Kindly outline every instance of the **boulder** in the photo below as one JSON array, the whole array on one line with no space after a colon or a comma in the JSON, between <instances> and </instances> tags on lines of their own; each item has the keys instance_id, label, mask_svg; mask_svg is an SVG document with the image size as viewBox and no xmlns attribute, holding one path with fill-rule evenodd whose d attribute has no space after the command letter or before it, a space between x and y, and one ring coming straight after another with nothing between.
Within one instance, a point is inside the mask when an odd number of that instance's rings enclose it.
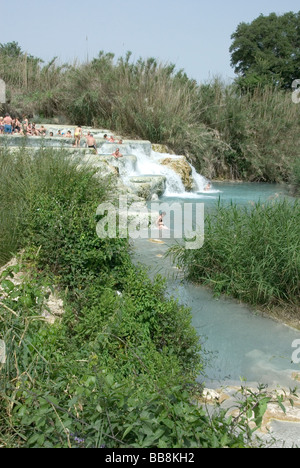
<instances>
[{"instance_id":1,"label":"boulder","mask_svg":"<svg viewBox=\"0 0 300 468\"><path fill-rule=\"evenodd\" d=\"M178 174L181 178L182 182L184 186L187 191L192 191L193 189L194 183L192 175L192 169L188 162L184 156L173 158L164 158L159 161L161 165L168 167Z\"/></svg>"},{"instance_id":2,"label":"boulder","mask_svg":"<svg viewBox=\"0 0 300 468\"><path fill-rule=\"evenodd\" d=\"M152 149L154 152L166 154L174 154L174 152L173 151L169 149L167 145L159 144L152 144Z\"/></svg>"},{"instance_id":3,"label":"boulder","mask_svg":"<svg viewBox=\"0 0 300 468\"><path fill-rule=\"evenodd\" d=\"M129 181L129 185L132 190L140 197L146 200L151 200L153 195L162 196L165 191L166 185L166 176L148 175L150 176L144 175L146 176L136 176L130 177Z\"/></svg>"}]
</instances>

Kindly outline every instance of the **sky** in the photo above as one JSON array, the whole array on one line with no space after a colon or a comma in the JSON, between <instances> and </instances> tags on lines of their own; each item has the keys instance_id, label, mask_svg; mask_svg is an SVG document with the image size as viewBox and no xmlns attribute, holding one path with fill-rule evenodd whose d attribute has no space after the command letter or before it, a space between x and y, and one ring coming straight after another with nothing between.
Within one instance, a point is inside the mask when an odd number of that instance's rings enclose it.
<instances>
[{"instance_id":1,"label":"sky","mask_svg":"<svg viewBox=\"0 0 300 468\"><path fill-rule=\"evenodd\" d=\"M99 51L112 52L117 58L125 56L127 51L132 51L131 61L153 57L165 64L173 63L177 70L183 69L189 77L200 83L207 82L217 76L229 83L236 76L230 64L229 48L232 42L231 36L241 22L250 23L261 14L267 15L273 12L281 14L291 11L296 12L300 11L299 0L225 0L106 0L59 0L32 0L28 1L13 0L11 12L6 8L1 11L0 24L0 44L17 41L24 52L40 58L47 62L56 56L59 64L86 61L98 56Z\"/></svg>"}]
</instances>

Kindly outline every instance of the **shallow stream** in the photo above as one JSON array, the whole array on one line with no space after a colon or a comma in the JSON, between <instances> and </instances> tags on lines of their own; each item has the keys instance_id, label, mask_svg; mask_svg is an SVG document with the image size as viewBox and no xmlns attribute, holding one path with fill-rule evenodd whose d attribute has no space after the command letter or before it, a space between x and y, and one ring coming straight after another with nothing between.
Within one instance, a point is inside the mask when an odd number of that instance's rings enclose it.
<instances>
[{"instance_id":1,"label":"shallow stream","mask_svg":"<svg viewBox=\"0 0 300 468\"><path fill-rule=\"evenodd\" d=\"M211 387L218 387L222 385L239 385L241 378L246 380L248 384L264 383L273 386L295 387L297 383L292 377L293 373L300 372L300 364L292 363L292 355L295 350L292 346L294 340L300 339L300 331L294 329L263 316L258 312L249 307L234 300L222 297L216 299L209 289L185 281L181 274L164 255L174 240L170 239L162 241L147 239L136 239L134 243L133 260L148 267L150 276L160 273L167 278L168 293L178 298L181 304L188 306L191 310L193 318L193 325L197 330L207 352L209 362L206 369L206 376L199 376L200 381L204 380L206 385ZM214 183L211 191L206 194L202 193L182 196L177 198L163 197L159 202L176 203L204 203L205 211L212 210L220 197L221 202L228 203L233 202L239 205L245 205L259 201L278 200L288 196L283 186L269 184L225 183Z\"/></svg>"}]
</instances>

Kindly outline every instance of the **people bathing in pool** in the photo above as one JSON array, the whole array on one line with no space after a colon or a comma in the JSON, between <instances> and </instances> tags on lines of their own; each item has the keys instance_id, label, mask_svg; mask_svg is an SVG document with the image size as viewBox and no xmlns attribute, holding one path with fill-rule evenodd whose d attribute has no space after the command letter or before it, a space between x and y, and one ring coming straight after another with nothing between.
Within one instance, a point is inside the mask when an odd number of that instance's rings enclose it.
<instances>
[{"instance_id":1,"label":"people bathing in pool","mask_svg":"<svg viewBox=\"0 0 300 468\"><path fill-rule=\"evenodd\" d=\"M39 129L35 123L31 123L26 115L23 115L21 120L17 116L13 117L8 113L3 117L0 116L0 134L4 134L8 135L17 134L25 136L38 136L43 137L49 134L50 137L54 137L54 133L52 129L48 132L44 125L41 125ZM84 136L82 128L79 124L74 131L74 138L73 147L80 147L81 139L86 138L86 146L93 149L97 152L97 145L94 136L89 132ZM107 141L113 143L123 144L123 140L114 137L113 135L109 136L105 133L104 137ZM56 134L59 137L72 138L73 136L71 130L66 131L58 130ZM117 159L124 156L120 153L119 147L112 155Z\"/></svg>"},{"instance_id":2,"label":"people bathing in pool","mask_svg":"<svg viewBox=\"0 0 300 468\"><path fill-rule=\"evenodd\" d=\"M12 134L12 128L13 130L12 124L13 120L9 114L7 113L3 119L4 133L5 134Z\"/></svg>"},{"instance_id":3,"label":"people bathing in pool","mask_svg":"<svg viewBox=\"0 0 300 468\"><path fill-rule=\"evenodd\" d=\"M123 157L123 156L120 152L120 151L118 147L112 155L117 159Z\"/></svg>"},{"instance_id":4,"label":"people bathing in pool","mask_svg":"<svg viewBox=\"0 0 300 468\"><path fill-rule=\"evenodd\" d=\"M39 129L35 123L29 123L28 118L24 115L21 121L18 116L12 117L8 112L4 117L0 117L0 134L4 134L9 135L17 134L29 136L45 136L47 132L46 128L42 125Z\"/></svg>"},{"instance_id":5,"label":"people bathing in pool","mask_svg":"<svg viewBox=\"0 0 300 468\"><path fill-rule=\"evenodd\" d=\"M88 148L94 149L97 154L97 150L96 141L93 135L89 131L86 137L86 144Z\"/></svg>"},{"instance_id":6,"label":"people bathing in pool","mask_svg":"<svg viewBox=\"0 0 300 468\"><path fill-rule=\"evenodd\" d=\"M73 146L75 147L79 147L80 145L81 137L82 139L83 135L82 129L80 125L78 125L75 130L74 133L74 135L75 141Z\"/></svg>"},{"instance_id":7,"label":"people bathing in pool","mask_svg":"<svg viewBox=\"0 0 300 468\"><path fill-rule=\"evenodd\" d=\"M105 135L104 133L103 138L107 141L112 143L117 141L116 140L114 136L112 134L110 137L106 134ZM116 142L119 144L123 144L123 140L121 139L120 139Z\"/></svg>"}]
</instances>

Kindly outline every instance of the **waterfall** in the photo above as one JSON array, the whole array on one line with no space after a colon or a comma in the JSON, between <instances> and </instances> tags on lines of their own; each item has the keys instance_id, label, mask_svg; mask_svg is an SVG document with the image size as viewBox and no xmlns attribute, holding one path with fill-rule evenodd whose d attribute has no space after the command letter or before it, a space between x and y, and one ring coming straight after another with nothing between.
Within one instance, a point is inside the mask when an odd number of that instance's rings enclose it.
<instances>
[{"instance_id":1,"label":"waterfall","mask_svg":"<svg viewBox=\"0 0 300 468\"><path fill-rule=\"evenodd\" d=\"M158 153L152 150L150 157L141 149L132 148L128 145L121 150L124 155L129 154L136 156L137 161L135 166L129 162L123 165L120 169L120 174L125 184L129 181L130 177L137 176L155 176L160 175L166 177L166 189L164 196L170 197L191 198L197 198L198 196L197 192L202 192L208 180L196 172L195 168L191 164L192 175L194 183L194 192L187 192L180 175L171 168L161 164L160 160L168 158L169 159L182 159L182 156L165 153Z\"/></svg>"}]
</instances>

